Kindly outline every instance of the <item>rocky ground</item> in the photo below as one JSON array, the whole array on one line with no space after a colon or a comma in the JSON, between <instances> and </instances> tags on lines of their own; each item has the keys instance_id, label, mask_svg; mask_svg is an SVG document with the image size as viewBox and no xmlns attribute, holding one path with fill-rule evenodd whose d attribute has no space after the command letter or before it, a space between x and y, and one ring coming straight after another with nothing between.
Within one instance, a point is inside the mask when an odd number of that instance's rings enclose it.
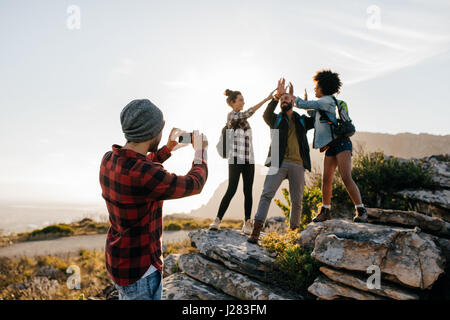
<instances>
[{"instance_id":1,"label":"rocky ground","mask_svg":"<svg viewBox=\"0 0 450 320\"><path fill-rule=\"evenodd\" d=\"M258 245L246 243L247 237L236 230L225 230L214 232L199 230L189 234L192 244L198 249L199 253L170 255L165 259L163 299L245 299L254 300L277 299L309 299L313 298L329 300L337 299L377 300L384 299L407 300L430 299L450 299L450 162L448 156L434 156L415 160L432 173L434 185L428 190L404 190L397 194L402 197L407 197L414 205L414 211L389 210L370 208L368 223L354 223L344 215L335 214L333 219L319 223L312 223L301 233L297 242L302 247L312 251L311 256L321 264L320 274L308 288L307 292L293 292L281 287L276 278L280 276L274 255ZM266 224L266 232L284 232L285 227L284 218L270 218ZM107 298L118 298L113 286L106 288ZM373 280L378 270L380 277L379 287Z\"/></svg>"},{"instance_id":2,"label":"rocky ground","mask_svg":"<svg viewBox=\"0 0 450 320\"><path fill-rule=\"evenodd\" d=\"M192 254L172 254L165 259L163 299L201 300L228 299L258 300L273 299L345 299L374 300L385 299L410 300L440 298L450 298L449 264L450 254L450 224L442 219L431 217L415 212L374 209L369 209L370 223L356 223L341 219L334 219L320 223L311 223L300 235L298 242L300 246L312 250L312 256L321 263L321 274L308 289L309 294L304 292L293 292L279 286L277 279L279 275L274 255L258 245L246 243L247 237L236 230L226 230L216 231L198 230L189 234L190 239L199 252ZM368 269L372 266L379 267L381 278L380 288L367 286L369 276ZM106 288L106 297L117 298L117 294L113 288ZM284 228L282 220L268 222L272 230L278 222L280 228Z\"/></svg>"}]
</instances>

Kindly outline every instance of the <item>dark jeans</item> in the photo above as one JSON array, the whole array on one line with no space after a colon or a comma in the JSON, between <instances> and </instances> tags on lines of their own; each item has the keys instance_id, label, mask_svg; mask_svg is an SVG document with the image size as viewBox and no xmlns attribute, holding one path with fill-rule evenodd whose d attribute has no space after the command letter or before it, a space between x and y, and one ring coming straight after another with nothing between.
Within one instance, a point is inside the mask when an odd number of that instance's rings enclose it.
<instances>
[{"instance_id":1,"label":"dark jeans","mask_svg":"<svg viewBox=\"0 0 450 320\"><path fill-rule=\"evenodd\" d=\"M243 185L245 201L245 220L250 219L253 199L252 198L252 190L254 178L254 164L245 164L229 164L229 172L228 187L226 192L220 204L217 216L221 221L237 189L241 173L243 178Z\"/></svg>"}]
</instances>

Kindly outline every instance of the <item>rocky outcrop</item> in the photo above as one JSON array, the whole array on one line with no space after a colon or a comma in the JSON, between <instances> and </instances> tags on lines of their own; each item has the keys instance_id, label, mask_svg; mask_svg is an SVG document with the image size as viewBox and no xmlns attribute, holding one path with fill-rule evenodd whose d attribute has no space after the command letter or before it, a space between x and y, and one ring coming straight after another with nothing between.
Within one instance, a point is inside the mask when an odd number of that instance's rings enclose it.
<instances>
[{"instance_id":1,"label":"rocky outcrop","mask_svg":"<svg viewBox=\"0 0 450 320\"><path fill-rule=\"evenodd\" d=\"M413 228L417 226L423 231L432 234L442 237L450 238L450 223L438 218L428 216L417 212L411 211L390 210L373 208L368 208L369 222L372 223L392 225L395 225Z\"/></svg>"},{"instance_id":2,"label":"rocky outcrop","mask_svg":"<svg viewBox=\"0 0 450 320\"><path fill-rule=\"evenodd\" d=\"M397 195L408 200L416 211L422 212L429 215L443 219L450 223L450 159L448 155L442 155L438 156L432 156L420 159L412 159L413 162L420 165L432 175L432 185L427 189L409 189L398 192ZM401 161L410 161L412 160L398 159Z\"/></svg>"},{"instance_id":3,"label":"rocky outcrop","mask_svg":"<svg viewBox=\"0 0 450 320\"><path fill-rule=\"evenodd\" d=\"M198 249L197 253L170 255L165 258L163 288L163 299L242 299L249 300L292 299L308 299L314 296L320 299L343 299L376 300L384 299L409 300L447 296L450 292L449 270L450 242L448 235L448 223L440 219L414 212L374 209L369 209L370 223L354 223L348 220L334 219L319 223L311 223L301 233L297 243L302 247L310 250L312 257L322 264L320 274L308 288L308 292L291 292L279 286L283 276L279 271L274 255L258 245L247 243L247 236L236 230L209 231L205 230L192 231L189 235L192 245ZM376 274L368 272L376 268L380 286L374 285L369 281ZM276 223L284 223L281 219Z\"/></svg>"},{"instance_id":4,"label":"rocky outcrop","mask_svg":"<svg viewBox=\"0 0 450 320\"><path fill-rule=\"evenodd\" d=\"M219 290L240 300L274 300L301 299L302 297L297 294L291 294L277 288L261 282L241 273L229 269L222 264L210 260L199 254L186 254L181 256L178 263L181 270L190 276L202 282L210 285Z\"/></svg>"},{"instance_id":5,"label":"rocky outcrop","mask_svg":"<svg viewBox=\"0 0 450 320\"><path fill-rule=\"evenodd\" d=\"M235 299L246 300L273 300L304 299L302 294L279 287L279 276L275 261L274 255L258 245L246 242L248 237L239 231L233 230L221 230L217 231L197 230L189 234L193 246L200 252L191 254L183 254L179 256L168 257L171 264L176 260L178 273L174 273L164 280L164 299L211 299L231 297Z\"/></svg>"},{"instance_id":6,"label":"rocky outcrop","mask_svg":"<svg viewBox=\"0 0 450 320\"><path fill-rule=\"evenodd\" d=\"M241 233L231 230L221 230L217 231L197 230L189 234L192 244L198 249L201 254L210 258L221 262L229 269L245 274L264 282L271 282L273 279L273 272L277 270L274 255L269 254L268 251L258 245L247 242L247 236Z\"/></svg>"},{"instance_id":7,"label":"rocky outcrop","mask_svg":"<svg viewBox=\"0 0 450 320\"><path fill-rule=\"evenodd\" d=\"M162 299L165 300L233 300L233 297L227 295L219 292L210 286L204 284L194 279L183 273L175 273L166 278L163 279L163 286Z\"/></svg>"},{"instance_id":8,"label":"rocky outcrop","mask_svg":"<svg viewBox=\"0 0 450 320\"><path fill-rule=\"evenodd\" d=\"M420 295L418 291L430 289L445 274L448 258L450 240L434 235L448 236L448 223L440 219L429 217L419 213L389 210L373 209L368 209L370 221L378 224L366 223L354 223L346 220L334 219L319 223L311 223L301 234L298 242L302 247L312 250L312 257L325 265L320 268L322 274L307 290L321 299L353 298L362 299L382 298L404 300L419 299ZM381 288L369 288L366 282L369 276L367 273L368 267L379 267L381 279ZM427 230L435 236L422 231Z\"/></svg>"},{"instance_id":9,"label":"rocky outcrop","mask_svg":"<svg viewBox=\"0 0 450 320\"><path fill-rule=\"evenodd\" d=\"M322 276L317 277L313 283L308 289L308 292L316 296L320 299L325 300L331 300L347 298L351 299L360 300L382 300L383 298L379 296L352 288L331 280L321 275Z\"/></svg>"},{"instance_id":10,"label":"rocky outcrop","mask_svg":"<svg viewBox=\"0 0 450 320\"><path fill-rule=\"evenodd\" d=\"M420 190L404 190L396 193L399 195L407 199L414 205L416 210L440 218L450 221L450 190L426 190L422 189Z\"/></svg>"},{"instance_id":11,"label":"rocky outcrop","mask_svg":"<svg viewBox=\"0 0 450 320\"><path fill-rule=\"evenodd\" d=\"M320 228L321 232L315 238L312 256L320 262L335 268L366 272L367 268L373 265L378 266L384 274L407 286L425 289L430 287L444 271L445 259L440 249L434 242L431 236L416 230L394 227L369 224L358 224L342 220L335 219L311 225L307 228Z\"/></svg>"},{"instance_id":12,"label":"rocky outcrop","mask_svg":"<svg viewBox=\"0 0 450 320\"><path fill-rule=\"evenodd\" d=\"M336 282L354 289L362 291L366 291L373 294L397 300L415 300L420 299L418 295L399 286L394 284L388 283L387 281L383 281L380 286L380 288L369 288L367 284L367 277L359 275L351 274L353 273L333 269L328 267L322 266L320 270L327 278L332 280Z\"/></svg>"}]
</instances>

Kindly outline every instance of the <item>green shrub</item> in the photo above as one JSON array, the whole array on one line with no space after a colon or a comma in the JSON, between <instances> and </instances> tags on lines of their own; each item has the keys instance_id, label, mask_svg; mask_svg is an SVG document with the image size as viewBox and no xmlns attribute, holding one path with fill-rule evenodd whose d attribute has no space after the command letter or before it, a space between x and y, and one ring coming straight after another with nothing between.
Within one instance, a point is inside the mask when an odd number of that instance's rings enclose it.
<instances>
[{"instance_id":1,"label":"green shrub","mask_svg":"<svg viewBox=\"0 0 450 320\"><path fill-rule=\"evenodd\" d=\"M309 188L305 186L302 202L302 208L301 225L300 229L302 230L311 222L317 207L321 204L322 196L321 190L318 186L314 186ZM278 199L273 200L277 205L281 209L283 214L287 219L287 223L289 224L290 211L291 207L290 196L289 192L286 188L282 188L282 192L284 197L287 202L287 205L283 203Z\"/></svg>"},{"instance_id":2,"label":"green shrub","mask_svg":"<svg viewBox=\"0 0 450 320\"><path fill-rule=\"evenodd\" d=\"M74 234L74 230L69 226L64 224L58 224L56 225L51 225L41 229L35 230L34 231L30 233L29 237L32 238L47 235L53 235L66 236Z\"/></svg>"},{"instance_id":3,"label":"green shrub","mask_svg":"<svg viewBox=\"0 0 450 320\"><path fill-rule=\"evenodd\" d=\"M170 231L177 231L182 229L182 225L181 225L178 223L171 222L169 223L165 226L165 230Z\"/></svg>"},{"instance_id":4,"label":"green shrub","mask_svg":"<svg viewBox=\"0 0 450 320\"><path fill-rule=\"evenodd\" d=\"M359 150L353 157L353 161L352 176L360 191L363 202L367 207L385 208L403 210L408 210L410 206L408 201L395 195L396 192L410 188L427 188L432 186L431 175L418 164L416 164L412 161L401 162L398 158L385 156L382 152L365 153ZM343 208L348 209L353 208L353 204L348 194L344 184L337 169L333 178L332 189L332 204L333 208L339 209ZM321 179L321 175L315 177L314 181L316 186L321 188L322 183Z\"/></svg>"},{"instance_id":5,"label":"green shrub","mask_svg":"<svg viewBox=\"0 0 450 320\"><path fill-rule=\"evenodd\" d=\"M320 273L319 271L320 263L315 260L311 255L311 252L302 248L297 244L287 247L285 251L279 254L276 259L279 265L280 271L290 280L285 282L293 289L296 290L305 290L310 286Z\"/></svg>"},{"instance_id":6,"label":"green shrub","mask_svg":"<svg viewBox=\"0 0 450 320\"><path fill-rule=\"evenodd\" d=\"M280 271L280 284L288 288L296 290L306 290L307 287L310 286L319 273L320 263L311 257L311 252L300 247L296 242L299 236L299 232L290 230L285 234L281 235L277 233L270 233L262 238L261 242L261 246L265 248L270 252L274 252L277 254L276 261Z\"/></svg>"}]
</instances>

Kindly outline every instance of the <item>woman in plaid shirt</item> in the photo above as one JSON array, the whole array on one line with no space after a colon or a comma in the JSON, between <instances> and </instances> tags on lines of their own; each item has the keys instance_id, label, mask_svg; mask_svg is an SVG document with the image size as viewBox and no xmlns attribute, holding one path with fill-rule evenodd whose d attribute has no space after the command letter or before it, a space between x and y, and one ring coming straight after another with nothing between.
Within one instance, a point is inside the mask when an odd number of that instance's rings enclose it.
<instances>
[{"instance_id":1,"label":"woman in plaid shirt","mask_svg":"<svg viewBox=\"0 0 450 320\"><path fill-rule=\"evenodd\" d=\"M258 104L242 112L244 104L244 99L240 91L225 90L227 104L233 109L227 116L227 128L233 130L232 143L229 156L228 155L229 171L228 188L220 204L217 216L215 220L210 226L210 230L218 230L220 227L220 223L237 189L241 173L242 175L245 200L245 217L242 231L247 234L251 234L252 226L250 218L252 206L252 189L254 177L254 158L251 128L247 120L250 117L266 102L272 99L273 92Z\"/></svg>"}]
</instances>

